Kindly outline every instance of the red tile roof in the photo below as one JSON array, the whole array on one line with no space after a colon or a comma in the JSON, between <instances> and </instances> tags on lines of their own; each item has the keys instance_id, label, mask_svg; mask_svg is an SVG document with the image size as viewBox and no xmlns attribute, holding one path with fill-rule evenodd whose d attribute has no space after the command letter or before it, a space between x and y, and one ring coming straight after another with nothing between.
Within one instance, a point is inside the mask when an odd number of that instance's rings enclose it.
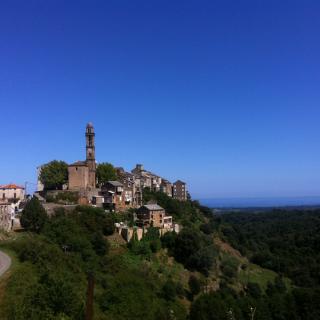
<instances>
[{"instance_id":1,"label":"red tile roof","mask_svg":"<svg viewBox=\"0 0 320 320\"><path fill-rule=\"evenodd\" d=\"M14 184L9 184L5 185L0 185L0 189L24 189L24 187Z\"/></svg>"}]
</instances>

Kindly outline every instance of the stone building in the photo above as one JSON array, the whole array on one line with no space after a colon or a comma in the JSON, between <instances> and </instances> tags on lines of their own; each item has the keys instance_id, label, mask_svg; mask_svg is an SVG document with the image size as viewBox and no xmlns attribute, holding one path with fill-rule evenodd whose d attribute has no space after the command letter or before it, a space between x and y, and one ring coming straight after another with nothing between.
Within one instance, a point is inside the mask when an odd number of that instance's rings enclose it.
<instances>
[{"instance_id":1,"label":"stone building","mask_svg":"<svg viewBox=\"0 0 320 320\"><path fill-rule=\"evenodd\" d=\"M186 201L187 199L187 192L186 183L180 180L177 180L173 185L173 198L174 198L181 201Z\"/></svg>"},{"instance_id":2,"label":"stone building","mask_svg":"<svg viewBox=\"0 0 320 320\"><path fill-rule=\"evenodd\" d=\"M172 190L173 186L172 183L165 179L162 179L162 181L160 187L160 191L166 194L170 197L172 197Z\"/></svg>"},{"instance_id":3,"label":"stone building","mask_svg":"<svg viewBox=\"0 0 320 320\"><path fill-rule=\"evenodd\" d=\"M6 185L0 185L0 201L7 203L9 203L15 212L18 211L22 203L25 199L26 194L25 193L25 188L21 186L14 184L10 184Z\"/></svg>"},{"instance_id":4,"label":"stone building","mask_svg":"<svg viewBox=\"0 0 320 320\"><path fill-rule=\"evenodd\" d=\"M140 197L138 196L137 189L135 182L135 176L131 173L127 172L121 167L117 167L116 169L119 182L121 182L123 186L124 194L123 194L125 201L125 205L128 207L136 207L140 205L139 201Z\"/></svg>"},{"instance_id":5,"label":"stone building","mask_svg":"<svg viewBox=\"0 0 320 320\"><path fill-rule=\"evenodd\" d=\"M79 191L84 193L89 190L92 190L96 188L96 173L95 150L95 134L94 129L92 123L88 123L86 129L85 135L86 139L86 161L78 161L68 166L68 189L74 191Z\"/></svg>"},{"instance_id":6,"label":"stone building","mask_svg":"<svg viewBox=\"0 0 320 320\"><path fill-rule=\"evenodd\" d=\"M124 188L123 184L118 181L108 181L107 183L102 186L101 190L100 195L104 197L104 205L105 209L107 209L111 211L119 211L123 210L126 206L125 203L124 192Z\"/></svg>"},{"instance_id":7,"label":"stone building","mask_svg":"<svg viewBox=\"0 0 320 320\"><path fill-rule=\"evenodd\" d=\"M6 231L10 231L12 228L14 216L14 211L10 203L6 202L0 202L0 229Z\"/></svg>"},{"instance_id":8,"label":"stone building","mask_svg":"<svg viewBox=\"0 0 320 320\"><path fill-rule=\"evenodd\" d=\"M162 207L157 204L146 204L148 205L144 205L138 209L136 216L137 216L137 220L136 222L137 226L142 227L150 227L150 226L154 227L163 228L164 222L164 217L166 216L166 212L165 211Z\"/></svg>"},{"instance_id":9,"label":"stone building","mask_svg":"<svg viewBox=\"0 0 320 320\"><path fill-rule=\"evenodd\" d=\"M25 198L25 188L21 186L14 184L8 184L6 185L0 185L0 199L3 201L16 202Z\"/></svg>"}]
</instances>

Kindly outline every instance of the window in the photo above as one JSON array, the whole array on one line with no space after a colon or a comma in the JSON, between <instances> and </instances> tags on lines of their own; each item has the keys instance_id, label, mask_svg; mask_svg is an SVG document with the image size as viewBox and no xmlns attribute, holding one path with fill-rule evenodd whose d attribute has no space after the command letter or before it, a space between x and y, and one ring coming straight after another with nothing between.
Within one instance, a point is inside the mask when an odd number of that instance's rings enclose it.
<instances>
[{"instance_id":1,"label":"window","mask_svg":"<svg viewBox=\"0 0 320 320\"><path fill-rule=\"evenodd\" d=\"M5 194L4 192L2 198L5 199Z\"/></svg>"},{"instance_id":2,"label":"window","mask_svg":"<svg viewBox=\"0 0 320 320\"><path fill-rule=\"evenodd\" d=\"M14 199L16 199L16 193L14 193Z\"/></svg>"}]
</instances>

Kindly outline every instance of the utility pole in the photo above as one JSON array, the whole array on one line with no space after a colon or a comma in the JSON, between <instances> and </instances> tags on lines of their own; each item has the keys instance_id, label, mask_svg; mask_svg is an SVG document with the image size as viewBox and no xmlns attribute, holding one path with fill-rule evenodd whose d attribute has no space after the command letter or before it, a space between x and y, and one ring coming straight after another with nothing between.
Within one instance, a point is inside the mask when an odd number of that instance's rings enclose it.
<instances>
[{"instance_id":1,"label":"utility pole","mask_svg":"<svg viewBox=\"0 0 320 320\"><path fill-rule=\"evenodd\" d=\"M25 192L24 196L25 200L27 196L27 183L29 182L25 181Z\"/></svg>"},{"instance_id":2,"label":"utility pole","mask_svg":"<svg viewBox=\"0 0 320 320\"><path fill-rule=\"evenodd\" d=\"M94 277L93 273L89 273L88 278L87 297L86 305L86 309L85 320L93 320L93 307L94 289Z\"/></svg>"}]
</instances>

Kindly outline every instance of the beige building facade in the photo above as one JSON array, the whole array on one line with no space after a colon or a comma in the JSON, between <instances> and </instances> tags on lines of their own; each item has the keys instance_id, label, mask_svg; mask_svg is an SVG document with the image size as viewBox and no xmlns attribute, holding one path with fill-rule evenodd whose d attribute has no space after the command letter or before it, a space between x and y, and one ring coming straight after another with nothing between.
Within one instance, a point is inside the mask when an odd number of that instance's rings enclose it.
<instances>
[{"instance_id":1,"label":"beige building facade","mask_svg":"<svg viewBox=\"0 0 320 320\"><path fill-rule=\"evenodd\" d=\"M0 185L0 197L1 201L11 201L9 202L23 200L25 197L25 188L21 186L14 184L10 184L6 185Z\"/></svg>"},{"instance_id":2,"label":"beige building facade","mask_svg":"<svg viewBox=\"0 0 320 320\"><path fill-rule=\"evenodd\" d=\"M9 231L12 229L13 219L13 210L11 204L7 202L0 202L0 229L5 231Z\"/></svg>"},{"instance_id":3,"label":"beige building facade","mask_svg":"<svg viewBox=\"0 0 320 320\"><path fill-rule=\"evenodd\" d=\"M173 198L174 198L181 201L186 201L187 199L187 190L186 183L180 180L177 180L173 185Z\"/></svg>"}]
</instances>

